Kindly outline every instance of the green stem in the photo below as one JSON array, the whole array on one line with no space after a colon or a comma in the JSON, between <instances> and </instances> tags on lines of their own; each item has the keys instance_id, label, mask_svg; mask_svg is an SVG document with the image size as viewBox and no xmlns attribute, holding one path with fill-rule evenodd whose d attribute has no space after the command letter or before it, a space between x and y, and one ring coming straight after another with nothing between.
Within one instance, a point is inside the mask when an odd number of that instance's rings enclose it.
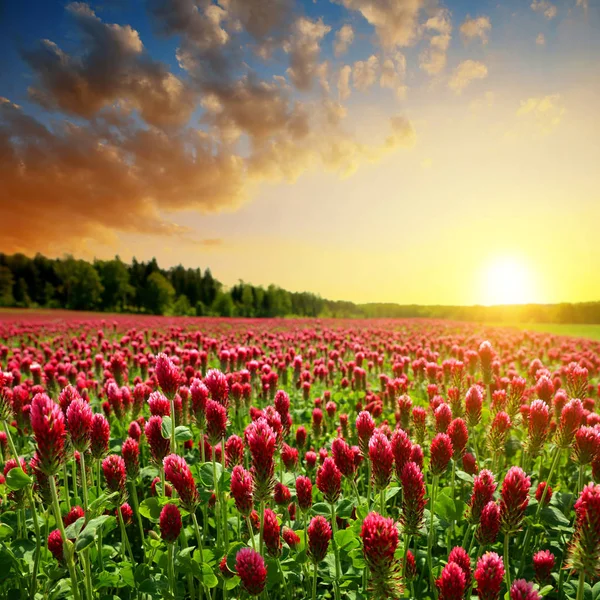
<instances>
[{"instance_id":1,"label":"green stem","mask_svg":"<svg viewBox=\"0 0 600 600\"><path fill-rule=\"evenodd\" d=\"M200 553L201 562L204 562L203 553L203 547L202 538L199 526L195 512L191 514L197 542ZM204 582L202 569L200 569L200 580L199 595L199 599L202 600L203 596Z\"/></svg>"},{"instance_id":2,"label":"green stem","mask_svg":"<svg viewBox=\"0 0 600 600\"><path fill-rule=\"evenodd\" d=\"M385 491L383 488L380 492L380 507L381 515L385 517L385 508L386 504L385 499Z\"/></svg>"},{"instance_id":3,"label":"green stem","mask_svg":"<svg viewBox=\"0 0 600 600\"><path fill-rule=\"evenodd\" d=\"M171 423L171 452L175 454L177 453L176 445L175 430L176 429L175 416L174 394L171 394L170 401Z\"/></svg>"},{"instance_id":4,"label":"green stem","mask_svg":"<svg viewBox=\"0 0 600 600\"><path fill-rule=\"evenodd\" d=\"M332 530L332 543L334 552L335 562L336 576L334 584L334 588L336 600L340 600L340 588L339 588L341 577L341 567L340 563L339 550L336 539L337 525L336 513L335 508L335 504L331 502Z\"/></svg>"},{"instance_id":5,"label":"green stem","mask_svg":"<svg viewBox=\"0 0 600 600\"><path fill-rule=\"evenodd\" d=\"M222 518L220 496L220 487L217 479L216 460L215 453L216 445L212 449L213 482L215 490L216 501L215 508L215 520L217 528L217 546L221 546L222 534Z\"/></svg>"},{"instance_id":6,"label":"green stem","mask_svg":"<svg viewBox=\"0 0 600 600\"><path fill-rule=\"evenodd\" d=\"M505 532L504 539L504 562L507 591L510 595L511 582L510 569L509 558L510 560L509 551L509 534Z\"/></svg>"},{"instance_id":7,"label":"green stem","mask_svg":"<svg viewBox=\"0 0 600 600\"><path fill-rule=\"evenodd\" d=\"M123 557L125 560L125 551L126 551L131 561L132 568L135 569L135 562L130 544L128 539L120 505L117 510L118 512L118 519L121 531L122 543L122 551Z\"/></svg>"},{"instance_id":8,"label":"green stem","mask_svg":"<svg viewBox=\"0 0 600 600\"><path fill-rule=\"evenodd\" d=\"M534 522L537 522L541 509L544 505L546 496L552 479L552 476L557 466L560 456L561 449L558 445L554 450L554 454L549 474L546 480L546 485L543 491L542 496L538 505L535 516Z\"/></svg>"},{"instance_id":9,"label":"green stem","mask_svg":"<svg viewBox=\"0 0 600 600\"><path fill-rule=\"evenodd\" d=\"M367 508L369 512L370 510L371 494L371 488L372 484L371 479L372 479L371 474L371 464L369 459L367 458L368 479L367 490Z\"/></svg>"},{"instance_id":10,"label":"green stem","mask_svg":"<svg viewBox=\"0 0 600 600\"><path fill-rule=\"evenodd\" d=\"M404 554L402 568L402 577L404 581L406 578L407 559L410 543L410 534L406 533L404 536Z\"/></svg>"},{"instance_id":11,"label":"green stem","mask_svg":"<svg viewBox=\"0 0 600 600\"><path fill-rule=\"evenodd\" d=\"M173 598L175 598L175 583L174 568L173 543L168 543L168 574L170 591Z\"/></svg>"},{"instance_id":12,"label":"green stem","mask_svg":"<svg viewBox=\"0 0 600 600\"><path fill-rule=\"evenodd\" d=\"M314 561L313 583L312 588L312 600L316 600L317 596L316 597L317 585L317 574L318 570L316 561L315 563Z\"/></svg>"},{"instance_id":13,"label":"green stem","mask_svg":"<svg viewBox=\"0 0 600 600\"><path fill-rule=\"evenodd\" d=\"M436 490L438 483L438 475L433 476L430 504L430 526L428 534L427 554L427 558L429 570L429 575L431 591L437 599L437 590L436 590L433 572L432 554L434 535L434 509Z\"/></svg>"},{"instance_id":14,"label":"green stem","mask_svg":"<svg viewBox=\"0 0 600 600\"><path fill-rule=\"evenodd\" d=\"M140 537L142 545L142 549L144 549L144 541L145 541L143 525L139 508L138 494L137 491L136 482L133 480L129 482L130 488L130 495L133 505L133 509L136 515L136 518L140 532Z\"/></svg>"},{"instance_id":15,"label":"green stem","mask_svg":"<svg viewBox=\"0 0 600 600\"><path fill-rule=\"evenodd\" d=\"M579 578L578 587L576 600L583 600L584 598L585 580L585 575L583 571L579 573Z\"/></svg>"},{"instance_id":16,"label":"green stem","mask_svg":"<svg viewBox=\"0 0 600 600\"><path fill-rule=\"evenodd\" d=\"M85 452L80 450L80 458L81 480L82 485L83 507L87 518L88 502L88 493L86 472L85 461Z\"/></svg>"},{"instance_id":17,"label":"green stem","mask_svg":"<svg viewBox=\"0 0 600 600\"><path fill-rule=\"evenodd\" d=\"M73 552L69 543L66 537L64 524L63 524L59 501L54 477L50 475L49 480L53 509L57 526L59 528L63 542L63 553L65 561L66 561L71 581L71 592L74 600L80 600L78 584L75 568L73 561Z\"/></svg>"},{"instance_id":18,"label":"green stem","mask_svg":"<svg viewBox=\"0 0 600 600\"><path fill-rule=\"evenodd\" d=\"M252 527L249 517L245 517L246 524L248 529L250 539L252 544L252 548L256 551L256 544Z\"/></svg>"},{"instance_id":19,"label":"green stem","mask_svg":"<svg viewBox=\"0 0 600 600\"><path fill-rule=\"evenodd\" d=\"M264 500L261 500L260 505L260 522L259 545L259 553L263 556L263 546L264 520L265 508L265 504Z\"/></svg>"},{"instance_id":20,"label":"green stem","mask_svg":"<svg viewBox=\"0 0 600 600\"><path fill-rule=\"evenodd\" d=\"M68 513L71 509L69 489L68 476L67 466L65 462L62 467L63 475L63 483L65 495L65 501Z\"/></svg>"}]
</instances>

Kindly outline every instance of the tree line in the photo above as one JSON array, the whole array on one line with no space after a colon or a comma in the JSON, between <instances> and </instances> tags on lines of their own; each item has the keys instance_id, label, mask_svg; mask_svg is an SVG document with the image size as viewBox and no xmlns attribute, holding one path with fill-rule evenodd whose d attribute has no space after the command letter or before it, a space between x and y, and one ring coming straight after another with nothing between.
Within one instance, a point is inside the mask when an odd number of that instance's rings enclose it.
<instances>
[{"instance_id":1,"label":"tree line","mask_svg":"<svg viewBox=\"0 0 600 600\"><path fill-rule=\"evenodd\" d=\"M346 301L332 301L308 292L291 292L273 285L266 287L252 285L241 281L228 289L212 275L210 269L186 268L180 265L167 269L161 269L155 259L145 262L134 259L130 264L123 262L118 256L111 260L95 260L91 262L68 256L56 260L37 253L33 258L20 254L9 255L0 253L0 307L39 307L122 312L195 316L283 317L287 316L357 318L434 318L489 322L600 323L600 302L501 306L429 306L386 303L357 304Z\"/></svg>"}]
</instances>

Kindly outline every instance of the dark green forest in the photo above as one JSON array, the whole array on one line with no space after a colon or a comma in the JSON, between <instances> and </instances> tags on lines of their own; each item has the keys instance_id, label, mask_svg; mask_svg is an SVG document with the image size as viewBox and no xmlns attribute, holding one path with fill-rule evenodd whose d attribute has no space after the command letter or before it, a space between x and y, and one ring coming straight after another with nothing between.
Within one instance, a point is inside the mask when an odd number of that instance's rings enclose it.
<instances>
[{"instance_id":1,"label":"dark green forest","mask_svg":"<svg viewBox=\"0 0 600 600\"><path fill-rule=\"evenodd\" d=\"M559 323L600 323L600 302L501 306L428 306L385 303L356 304L351 302L326 300L310 292L290 292L272 284L265 288L242 282L227 289L208 269L186 268L180 265L166 269L160 268L156 260L141 262L134 258L130 265L117 257L107 261L96 260L92 263L69 256L55 260L37 253L33 258L20 254L8 255L0 253L0 307L37 307L97 311L199 316L276 317L291 316L308 317L383 318L435 318L476 321Z\"/></svg>"}]
</instances>

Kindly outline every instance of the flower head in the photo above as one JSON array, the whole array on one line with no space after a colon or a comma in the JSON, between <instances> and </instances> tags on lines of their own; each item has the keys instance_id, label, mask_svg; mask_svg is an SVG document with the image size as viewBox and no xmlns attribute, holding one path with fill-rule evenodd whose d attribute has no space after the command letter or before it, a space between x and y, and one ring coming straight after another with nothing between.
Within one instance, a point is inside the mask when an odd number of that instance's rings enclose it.
<instances>
[{"instance_id":1,"label":"flower head","mask_svg":"<svg viewBox=\"0 0 600 600\"><path fill-rule=\"evenodd\" d=\"M296 532L289 528L284 526L282 530L282 536L284 540L288 545L291 549L295 549L299 545L300 541L300 537L298 536Z\"/></svg>"},{"instance_id":2,"label":"flower head","mask_svg":"<svg viewBox=\"0 0 600 600\"><path fill-rule=\"evenodd\" d=\"M331 503L335 503L339 497L341 488L341 478L342 474L331 457L326 457L322 465L317 471L316 483L318 488L324 496L325 500Z\"/></svg>"},{"instance_id":3,"label":"flower head","mask_svg":"<svg viewBox=\"0 0 600 600\"><path fill-rule=\"evenodd\" d=\"M276 557L280 556L281 551L280 526L278 522L276 514L270 509L266 508L264 512L263 535L264 542L268 552L271 556Z\"/></svg>"},{"instance_id":4,"label":"flower head","mask_svg":"<svg viewBox=\"0 0 600 600\"><path fill-rule=\"evenodd\" d=\"M422 472L415 462L409 461L404 467L401 476L401 482L403 491L401 520L405 534L416 534L421 526L423 519L425 504L425 485Z\"/></svg>"},{"instance_id":5,"label":"flower head","mask_svg":"<svg viewBox=\"0 0 600 600\"><path fill-rule=\"evenodd\" d=\"M37 394L32 401L30 414L31 424L37 445L37 453L40 460L39 469L49 477L57 473L64 459L64 452L66 432L63 413L59 405L55 403L45 394Z\"/></svg>"},{"instance_id":6,"label":"flower head","mask_svg":"<svg viewBox=\"0 0 600 600\"><path fill-rule=\"evenodd\" d=\"M166 480L173 486L179 495L182 507L189 512L193 513L200 501L200 499L192 473L184 458L176 454L171 454L163 459L163 466Z\"/></svg>"},{"instance_id":7,"label":"flower head","mask_svg":"<svg viewBox=\"0 0 600 600\"><path fill-rule=\"evenodd\" d=\"M227 410L229 403L229 388L226 377L222 372L217 369L211 369L205 374L204 383L208 389L211 397L213 401L217 402Z\"/></svg>"},{"instance_id":8,"label":"flower head","mask_svg":"<svg viewBox=\"0 0 600 600\"><path fill-rule=\"evenodd\" d=\"M252 459L252 471L255 489L254 491L256 499L259 502L266 499L271 493L274 483L274 455L276 443L276 436L272 429L269 425L265 418L261 417L246 427L245 436Z\"/></svg>"},{"instance_id":9,"label":"flower head","mask_svg":"<svg viewBox=\"0 0 600 600\"><path fill-rule=\"evenodd\" d=\"M529 501L529 491L531 484L530 479L520 467L514 466L509 469L504 479L501 492L500 510L501 528L504 533L510 533L519 530Z\"/></svg>"},{"instance_id":10,"label":"flower head","mask_svg":"<svg viewBox=\"0 0 600 600\"><path fill-rule=\"evenodd\" d=\"M341 438L335 438L332 443L332 453L335 464L344 476L351 477L355 474L356 467L354 459L354 453L349 445Z\"/></svg>"},{"instance_id":11,"label":"flower head","mask_svg":"<svg viewBox=\"0 0 600 600\"><path fill-rule=\"evenodd\" d=\"M230 488L231 495L234 499L237 509L243 516L248 517L252 511L253 507L253 482L251 473L245 469L240 465L236 465L233 469L231 477Z\"/></svg>"},{"instance_id":12,"label":"flower head","mask_svg":"<svg viewBox=\"0 0 600 600\"><path fill-rule=\"evenodd\" d=\"M93 415L91 408L88 403L84 401L80 396L71 402L67 410L67 426L69 431L71 442L74 448L81 452L86 451L90 443L91 437L91 427Z\"/></svg>"},{"instance_id":13,"label":"flower head","mask_svg":"<svg viewBox=\"0 0 600 600\"><path fill-rule=\"evenodd\" d=\"M370 413L366 411L363 411L358 414L355 424L359 441L359 446L364 457L368 457L368 445L375 428L375 424Z\"/></svg>"},{"instance_id":14,"label":"flower head","mask_svg":"<svg viewBox=\"0 0 600 600\"><path fill-rule=\"evenodd\" d=\"M363 546L363 554L369 568L371 589L376 598L395 598L399 597L401 590L399 575L398 563L394 556L398 543L398 531L392 519L386 518L375 512L371 512L365 518L362 525L361 534Z\"/></svg>"},{"instance_id":15,"label":"flower head","mask_svg":"<svg viewBox=\"0 0 600 600\"><path fill-rule=\"evenodd\" d=\"M109 492L119 492L119 497L121 501L125 499L126 495L126 472L125 463L122 457L112 454L103 460L102 465L103 472Z\"/></svg>"},{"instance_id":16,"label":"flower head","mask_svg":"<svg viewBox=\"0 0 600 600\"><path fill-rule=\"evenodd\" d=\"M380 491L386 488L391 479L394 459L390 442L383 432L377 430L373 434L369 443L369 458L371 462L372 472L372 478L375 490Z\"/></svg>"},{"instance_id":17,"label":"flower head","mask_svg":"<svg viewBox=\"0 0 600 600\"><path fill-rule=\"evenodd\" d=\"M512 583L510 591L510 600L541 600L541 595L535 589L532 584L523 579L518 579Z\"/></svg>"},{"instance_id":18,"label":"flower head","mask_svg":"<svg viewBox=\"0 0 600 600\"><path fill-rule=\"evenodd\" d=\"M486 552L479 560L474 573L474 577L477 583L477 590L480 600L498 600L499 598L505 572L502 558L494 552Z\"/></svg>"},{"instance_id":19,"label":"flower head","mask_svg":"<svg viewBox=\"0 0 600 600\"><path fill-rule=\"evenodd\" d=\"M302 511L308 511L312 506L312 482L308 477L304 476L299 476L296 480L296 485L295 483L297 497L299 506Z\"/></svg>"},{"instance_id":20,"label":"flower head","mask_svg":"<svg viewBox=\"0 0 600 600\"><path fill-rule=\"evenodd\" d=\"M474 385L467 392L465 400L465 407L468 426L472 427L478 424L481 418L481 414L483 402L483 392L480 386Z\"/></svg>"},{"instance_id":21,"label":"flower head","mask_svg":"<svg viewBox=\"0 0 600 600\"><path fill-rule=\"evenodd\" d=\"M478 541L482 546L486 545L490 545L495 542L499 532L500 526L500 510L496 502L490 501L482 509L480 517L479 526L476 533L476 537Z\"/></svg>"},{"instance_id":22,"label":"flower head","mask_svg":"<svg viewBox=\"0 0 600 600\"><path fill-rule=\"evenodd\" d=\"M332 535L332 530L330 525L324 517L319 515L313 518L310 523L307 530L308 536L308 553L315 563L321 562L325 558Z\"/></svg>"},{"instance_id":23,"label":"flower head","mask_svg":"<svg viewBox=\"0 0 600 600\"><path fill-rule=\"evenodd\" d=\"M132 480L136 479L139 473L140 466L139 465L139 445L137 441L132 438L127 438L123 443L121 451L125 464L127 477Z\"/></svg>"},{"instance_id":24,"label":"flower head","mask_svg":"<svg viewBox=\"0 0 600 600\"><path fill-rule=\"evenodd\" d=\"M246 592L252 596L257 596L261 594L265 586L267 574L267 570L265 566L264 560L259 553L250 548L243 548L236 554L236 571Z\"/></svg>"},{"instance_id":25,"label":"flower head","mask_svg":"<svg viewBox=\"0 0 600 600\"><path fill-rule=\"evenodd\" d=\"M455 546L451 551L448 557L448 563L453 562L460 566L465 576L465 582L466 586L469 586L471 582L471 565L470 558L468 554L464 548L460 546Z\"/></svg>"},{"instance_id":26,"label":"flower head","mask_svg":"<svg viewBox=\"0 0 600 600\"><path fill-rule=\"evenodd\" d=\"M108 421L105 416L99 413L95 413L92 418L90 435L91 441L90 450L93 458L97 460L103 458L108 453L110 437L110 426Z\"/></svg>"},{"instance_id":27,"label":"flower head","mask_svg":"<svg viewBox=\"0 0 600 600\"><path fill-rule=\"evenodd\" d=\"M62 563L64 559L63 548L63 541L61 533L59 529L56 529L51 532L48 537L47 544L48 549L54 557L59 563Z\"/></svg>"},{"instance_id":28,"label":"flower head","mask_svg":"<svg viewBox=\"0 0 600 600\"><path fill-rule=\"evenodd\" d=\"M149 445L152 458L155 463L160 465L165 457L170 453L170 439L162 436L162 418L159 416L152 416L147 422L144 429L147 440Z\"/></svg>"},{"instance_id":29,"label":"flower head","mask_svg":"<svg viewBox=\"0 0 600 600\"><path fill-rule=\"evenodd\" d=\"M457 459L463 456L468 442L469 436L467 427L465 421L461 418L457 418L451 421L448 427L447 432L451 440L454 454Z\"/></svg>"},{"instance_id":30,"label":"flower head","mask_svg":"<svg viewBox=\"0 0 600 600\"><path fill-rule=\"evenodd\" d=\"M411 459L412 444L406 432L402 428L397 428L392 435L391 444L396 476L400 481L403 468Z\"/></svg>"},{"instance_id":31,"label":"flower head","mask_svg":"<svg viewBox=\"0 0 600 600\"><path fill-rule=\"evenodd\" d=\"M595 485L590 483L584 487L575 505L576 520L574 536L568 550L567 566L585 574L586 579L592 580L600 576L600 485Z\"/></svg>"},{"instance_id":32,"label":"flower head","mask_svg":"<svg viewBox=\"0 0 600 600\"><path fill-rule=\"evenodd\" d=\"M445 472L453 455L453 447L450 437L444 433L438 433L432 440L430 448L430 458L431 456L430 468L433 475L440 475Z\"/></svg>"},{"instance_id":33,"label":"flower head","mask_svg":"<svg viewBox=\"0 0 600 600\"><path fill-rule=\"evenodd\" d=\"M174 398L176 392L179 386L181 377L178 368L166 354L160 352L156 358L155 373L160 387L164 394L170 399Z\"/></svg>"},{"instance_id":34,"label":"flower head","mask_svg":"<svg viewBox=\"0 0 600 600\"><path fill-rule=\"evenodd\" d=\"M486 504L492 500L497 486L492 472L484 468L474 479L473 490L470 502L470 515L472 523L476 524L479 523L481 512Z\"/></svg>"},{"instance_id":35,"label":"flower head","mask_svg":"<svg viewBox=\"0 0 600 600\"><path fill-rule=\"evenodd\" d=\"M541 585L550 580L551 574L555 565L555 556L548 550L540 550L533 555L533 564L536 579Z\"/></svg>"},{"instance_id":36,"label":"flower head","mask_svg":"<svg viewBox=\"0 0 600 600\"><path fill-rule=\"evenodd\" d=\"M216 401L208 400L205 413L206 417L206 422L207 434L210 442L213 446L218 444L225 437L227 425L227 411L225 407Z\"/></svg>"},{"instance_id":37,"label":"flower head","mask_svg":"<svg viewBox=\"0 0 600 600\"><path fill-rule=\"evenodd\" d=\"M165 504L160 513L159 522L160 530L162 539L167 543L174 543L180 535L182 524L181 514L177 506L173 504Z\"/></svg>"},{"instance_id":38,"label":"flower head","mask_svg":"<svg viewBox=\"0 0 600 600\"><path fill-rule=\"evenodd\" d=\"M435 582L440 592L439 600L462 600L466 586L466 578L463 570L456 562L449 562L444 566L440 578Z\"/></svg>"}]
</instances>

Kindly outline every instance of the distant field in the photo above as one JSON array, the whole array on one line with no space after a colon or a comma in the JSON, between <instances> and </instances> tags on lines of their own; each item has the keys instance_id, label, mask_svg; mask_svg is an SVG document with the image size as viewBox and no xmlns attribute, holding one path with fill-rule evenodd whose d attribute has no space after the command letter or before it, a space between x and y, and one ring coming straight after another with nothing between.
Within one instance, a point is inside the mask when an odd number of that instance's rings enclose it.
<instances>
[{"instance_id":1,"label":"distant field","mask_svg":"<svg viewBox=\"0 0 600 600\"><path fill-rule=\"evenodd\" d=\"M514 323L508 324L504 323L494 323L494 325L503 326L509 326L524 330L543 332L559 335L577 337L582 337L596 340L600 340L600 325L596 324L591 325L581 324L551 324Z\"/></svg>"}]
</instances>

